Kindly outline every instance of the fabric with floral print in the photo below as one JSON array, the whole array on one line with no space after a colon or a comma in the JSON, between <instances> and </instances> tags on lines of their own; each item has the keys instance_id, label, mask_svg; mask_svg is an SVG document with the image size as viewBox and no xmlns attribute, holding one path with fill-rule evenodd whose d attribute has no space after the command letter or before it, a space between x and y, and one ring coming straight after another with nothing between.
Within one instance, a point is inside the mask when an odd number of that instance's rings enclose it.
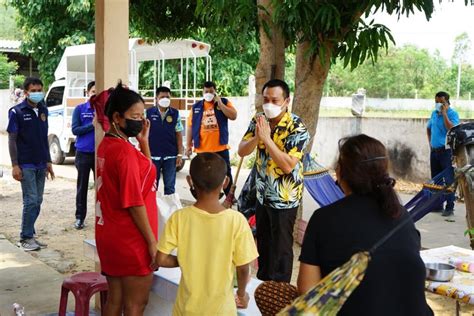
<instances>
[{"instance_id":1,"label":"fabric with floral print","mask_svg":"<svg viewBox=\"0 0 474 316\"><path fill-rule=\"evenodd\" d=\"M302 160L305 148L308 144L310 136L304 124L300 118L292 113L286 112L271 134L272 139L279 149L289 155L298 159L298 162L290 174L285 174L272 159L264 144L260 141L257 146L256 160L255 162L257 171L256 182L257 198L260 204L277 209L288 209L298 207L302 198L303 188L303 165ZM242 140L248 140L255 136L256 126L256 117L263 114L258 114L251 121L247 131Z\"/></svg>"}]
</instances>

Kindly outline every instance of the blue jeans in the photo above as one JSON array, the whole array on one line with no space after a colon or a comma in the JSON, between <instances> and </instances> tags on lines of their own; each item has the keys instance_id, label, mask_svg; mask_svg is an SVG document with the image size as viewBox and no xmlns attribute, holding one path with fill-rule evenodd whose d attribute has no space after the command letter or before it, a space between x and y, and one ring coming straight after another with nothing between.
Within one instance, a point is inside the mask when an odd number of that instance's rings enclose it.
<instances>
[{"instance_id":1,"label":"blue jeans","mask_svg":"<svg viewBox=\"0 0 474 316\"><path fill-rule=\"evenodd\" d=\"M75 164L78 174L77 182L76 205L76 209L75 218L84 221L86 217L87 211L87 197L90 171L95 172L94 165L95 167L95 157L94 153L89 153L77 151L75 159Z\"/></svg>"},{"instance_id":2,"label":"blue jeans","mask_svg":"<svg viewBox=\"0 0 474 316\"><path fill-rule=\"evenodd\" d=\"M432 149L430 156L431 177L433 177L452 165L452 153L450 149L444 149ZM447 195L446 200L446 210L454 210L455 194L456 193L452 193ZM445 180L448 183L452 183L454 180L454 172L448 176ZM441 204L438 209L443 209L443 205Z\"/></svg>"},{"instance_id":3,"label":"blue jeans","mask_svg":"<svg viewBox=\"0 0 474 316\"><path fill-rule=\"evenodd\" d=\"M21 185L23 198L23 209L21 229L20 239L23 240L33 238L35 233L34 225L39 215L41 204L43 200L43 196L45 183L46 171L45 169L23 169L22 171L23 177L21 181Z\"/></svg>"},{"instance_id":4,"label":"blue jeans","mask_svg":"<svg viewBox=\"0 0 474 316\"><path fill-rule=\"evenodd\" d=\"M176 171L176 158L169 158L165 160L163 158L159 160L152 160L156 167L157 173L157 183L159 187L160 174L163 173L164 195L175 194Z\"/></svg>"}]
</instances>

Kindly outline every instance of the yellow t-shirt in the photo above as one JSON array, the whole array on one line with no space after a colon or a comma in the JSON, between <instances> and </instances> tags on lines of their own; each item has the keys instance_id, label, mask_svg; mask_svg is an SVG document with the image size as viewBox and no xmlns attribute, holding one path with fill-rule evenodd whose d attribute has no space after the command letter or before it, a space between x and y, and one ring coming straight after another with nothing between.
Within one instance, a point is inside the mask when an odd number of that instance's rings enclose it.
<instances>
[{"instance_id":1,"label":"yellow t-shirt","mask_svg":"<svg viewBox=\"0 0 474 316\"><path fill-rule=\"evenodd\" d=\"M192 206L177 211L169 218L158 244L158 251L168 254L177 247L178 255L178 260L182 274L173 311L173 316L199 316L209 315L218 316L236 315L237 311L233 293L233 279L236 267L249 263L258 257L256 246L248 223L242 214L234 210L228 209L215 214L210 213Z\"/></svg>"},{"instance_id":2,"label":"yellow t-shirt","mask_svg":"<svg viewBox=\"0 0 474 316\"><path fill-rule=\"evenodd\" d=\"M214 102L210 102L204 101L203 110L203 115L201 123L200 134L200 146L194 149L196 153L211 152L218 152L223 151L229 148L228 144L220 145L220 134L219 127L215 113ZM193 111L190 111L187 124L191 133ZM233 107L232 103L229 100L226 106ZM218 109L215 110L219 111Z\"/></svg>"}]
</instances>

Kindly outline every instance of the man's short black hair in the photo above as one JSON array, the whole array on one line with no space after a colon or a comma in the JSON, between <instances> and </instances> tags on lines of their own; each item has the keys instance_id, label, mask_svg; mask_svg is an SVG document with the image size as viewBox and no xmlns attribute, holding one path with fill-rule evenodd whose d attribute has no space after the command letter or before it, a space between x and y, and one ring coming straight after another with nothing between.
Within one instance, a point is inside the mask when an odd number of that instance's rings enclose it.
<instances>
[{"instance_id":1,"label":"man's short black hair","mask_svg":"<svg viewBox=\"0 0 474 316\"><path fill-rule=\"evenodd\" d=\"M262 94L266 88L282 87L280 88L282 89L284 94L284 98L287 99L290 95L290 90L288 85L285 81L278 79L272 79L267 82L264 85L262 89Z\"/></svg>"},{"instance_id":2,"label":"man's short black hair","mask_svg":"<svg viewBox=\"0 0 474 316\"><path fill-rule=\"evenodd\" d=\"M158 97L159 93L163 92L164 93L170 93L171 95L171 91L168 87L164 86L161 86L156 89L156 94Z\"/></svg>"},{"instance_id":3,"label":"man's short black hair","mask_svg":"<svg viewBox=\"0 0 474 316\"><path fill-rule=\"evenodd\" d=\"M227 168L226 163L222 157L217 154L213 153L201 153L192 159L190 166L190 174L194 187L199 190L205 192L211 192L220 187L223 183L226 176Z\"/></svg>"},{"instance_id":4,"label":"man's short black hair","mask_svg":"<svg viewBox=\"0 0 474 316\"><path fill-rule=\"evenodd\" d=\"M27 92L30 86L31 85L41 85L42 87L44 86L42 82L39 78L33 77L27 77L24 82L23 85L24 90Z\"/></svg>"},{"instance_id":5,"label":"man's short black hair","mask_svg":"<svg viewBox=\"0 0 474 316\"><path fill-rule=\"evenodd\" d=\"M444 97L446 101L447 101L449 105L450 104L449 97L450 99L450 95L446 92L444 91L440 91L436 93L435 97L440 97L438 98Z\"/></svg>"},{"instance_id":6,"label":"man's short black hair","mask_svg":"<svg viewBox=\"0 0 474 316\"><path fill-rule=\"evenodd\" d=\"M89 92L95 85L95 81L92 81L88 83L87 88L87 92Z\"/></svg>"},{"instance_id":7,"label":"man's short black hair","mask_svg":"<svg viewBox=\"0 0 474 316\"><path fill-rule=\"evenodd\" d=\"M212 88L216 89L216 84L212 81L207 81L205 82L204 83L204 88Z\"/></svg>"}]
</instances>

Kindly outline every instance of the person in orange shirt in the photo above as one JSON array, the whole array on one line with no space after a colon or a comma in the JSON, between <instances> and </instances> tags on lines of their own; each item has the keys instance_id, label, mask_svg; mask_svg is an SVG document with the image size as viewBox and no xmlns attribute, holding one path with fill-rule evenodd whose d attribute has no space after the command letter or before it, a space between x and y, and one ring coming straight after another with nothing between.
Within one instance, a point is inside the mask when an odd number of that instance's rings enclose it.
<instances>
[{"instance_id":1,"label":"person in orange shirt","mask_svg":"<svg viewBox=\"0 0 474 316\"><path fill-rule=\"evenodd\" d=\"M216 87L215 83L211 81L204 82L203 95L203 99L193 104L192 109L188 118L188 124L186 155L191 156L193 149L198 154L206 152L212 152L221 156L225 161L227 165L227 175L230 181L224 191L227 195L233 182L231 171L228 142L229 138L228 120L235 120L237 117L237 111L228 99L219 97L216 92Z\"/></svg>"}]
</instances>

